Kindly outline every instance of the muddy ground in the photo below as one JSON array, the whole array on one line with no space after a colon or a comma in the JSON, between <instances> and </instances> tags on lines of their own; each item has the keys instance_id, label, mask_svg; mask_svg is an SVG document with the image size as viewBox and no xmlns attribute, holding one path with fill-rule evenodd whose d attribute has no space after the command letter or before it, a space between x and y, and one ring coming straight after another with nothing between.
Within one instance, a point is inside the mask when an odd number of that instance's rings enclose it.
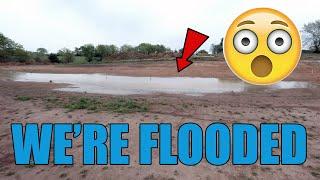
<instances>
[{"instance_id":1,"label":"muddy ground","mask_svg":"<svg viewBox=\"0 0 320 180\"><path fill-rule=\"evenodd\" d=\"M320 179L320 144L319 131L320 125L319 121L320 115L320 88L279 90L264 92L254 92L211 94L199 97L164 94L142 95L133 95L124 97L140 102L147 102L149 109L145 112L123 113L105 111L92 112L87 110L76 110L72 111L56 106L48 106L47 99L53 97L62 101L71 97L79 97L98 98L104 101L109 101L114 96L93 94L60 92L51 90L59 86L65 86L51 83L32 83L14 82L5 78L0 78L0 124L2 128L0 132L0 179L139 179L267 179ZM176 139L176 133L180 125L187 122L194 122L200 124L203 128L214 122L222 122L230 125L235 122L252 123L259 127L260 123L276 123L295 122L303 124L307 128L308 138L308 155L307 160L303 165L295 166L264 166L257 164L249 166L233 166L230 162L223 166L213 166L207 163L205 159L198 165L191 167L180 164L176 166L158 166L158 151L154 149L152 166L142 166L138 164L139 140L138 124L142 122L173 123L173 143ZM55 166L51 164L46 166L29 166L15 165L11 139L10 124L15 122L30 123L59 122L82 123L95 122L104 124L113 123L130 123L130 133L124 136L130 139L129 148L123 152L130 155L131 165L127 166L82 166L82 149L81 138L74 140L74 147L67 153L74 155L75 162L74 166ZM0 66L2 72L10 70L15 71L65 73L104 73L118 75L145 76L180 76L215 77L230 79L236 78L223 61L213 62L196 62L186 70L177 75L175 62L166 61L153 63L113 63L97 66L64 66L58 65ZM285 80L307 81L316 84L320 84L320 62L302 61L292 75ZM176 152L176 143L172 152ZM19 99L19 97L29 97L26 99Z\"/></svg>"}]
</instances>

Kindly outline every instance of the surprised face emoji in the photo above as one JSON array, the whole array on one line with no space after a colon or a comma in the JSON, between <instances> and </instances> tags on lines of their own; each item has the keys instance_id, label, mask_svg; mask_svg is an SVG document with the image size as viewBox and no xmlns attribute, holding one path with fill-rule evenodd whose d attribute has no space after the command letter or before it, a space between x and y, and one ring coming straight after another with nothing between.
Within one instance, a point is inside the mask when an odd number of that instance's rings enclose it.
<instances>
[{"instance_id":1,"label":"surprised face emoji","mask_svg":"<svg viewBox=\"0 0 320 180\"><path fill-rule=\"evenodd\" d=\"M287 16L280 12L273 9L265 8L256 8L248 11L242 14L233 21L226 34L224 42L224 53L226 61L233 73L246 82L257 85L269 85L280 81L287 77L295 68L299 61L301 53L301 42L300 35L295 25Z\"/></svg>"}]
</instances>

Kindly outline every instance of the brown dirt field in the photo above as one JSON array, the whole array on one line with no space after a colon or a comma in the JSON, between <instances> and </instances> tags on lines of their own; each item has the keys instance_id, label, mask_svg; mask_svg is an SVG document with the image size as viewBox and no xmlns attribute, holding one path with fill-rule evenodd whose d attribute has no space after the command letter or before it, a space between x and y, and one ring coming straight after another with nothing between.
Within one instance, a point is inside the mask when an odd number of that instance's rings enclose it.
<instances>
[{"instance_id":1,"label":"brown dirt field","mask_svg":"<svg viewBox=\"0 0 320 180\"><path fill-rule=\"evenodd\" d=\"M0 179L138 179L272 179L320 179L320 144L319 131L320 125L319 121L320 115L320 88L282 90L263 92L254 92L211 94L199 97L164 94L142 95L132 95L127 97L142 101L147 101L149 105L149 112L139 112L127 114L110 112L89 112L85 110L78 110L69 112L65 109L56 107L47 108L45 97L55 97L60 99L83 96L90 97L97 97L107 101L114 96L93 94L60 92L51 89L61 85L46 83L30 83L14 82L0 77L0 124L2 128L0 132ZM187 122L195 122L204 128L214 122L225 122L230 128L232 123L238 122L255 124L277 122L275 123L295 122L303 124L306 128L308 133L308 155L307 160L303 165L287 166L263 166L258 164L247 166L233 166L230 162L223 166L213 166L207 163L205 159L197 166L191 167L180 164L176 166L162 166L158 164L158 151L154 149L152 166L142 166L138 164L139 140L138 124L142 122L173 123L173 143L176 139L176 133L180 125ZM74 166L56 166L52 164L45 166L21 166L14 164L10 125L12 122L31 123L57 122L82 123L95 122L104 124L113 123L129 123L131 132L124 136L129 139L129 148L123 152L130 155L131 165L127 166L82 166L82 149L81 138L73 141L73 149L67 153L74 155ZM213 62L196 62L185 71L178 75L176 71L175 62L166 62L125 64L115 63L98 66L60 66L50 65L8 66L0 66L0 71L10 70L15 71L65 73L105 73L117 75L146 76L180 76L215 77L230 79L236 78L223 61ZM293 74L285 80L307 81L320 84L320 62L301 62ZM31 97L30 101L22 101L16 100L16 96L26 96ZM176 152L176 146L174 142L174 153Z\"/></svg>"}]
</instances>

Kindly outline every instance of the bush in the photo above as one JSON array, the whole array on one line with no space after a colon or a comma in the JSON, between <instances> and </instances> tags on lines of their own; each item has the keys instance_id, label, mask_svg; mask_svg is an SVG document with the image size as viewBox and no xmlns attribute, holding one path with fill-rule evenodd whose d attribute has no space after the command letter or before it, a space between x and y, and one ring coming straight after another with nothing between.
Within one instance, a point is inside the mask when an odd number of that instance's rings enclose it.
<instances>
[{"instance_id":1,"label":"bush","mask_svg":"<svg viewBox=\"0 0 320 180\"><path fill-rule=\"evenodd\" d=\"M105 105L107 109L113 111L113 112L124 113L141 112L146 112L148 109L148 107L144 104L139 103L131 99L119 98L118 98L108 102Z\"/></svg>"},{"instance_id":2,"label":"bush","mask_svg":"<svg viewBox=\"0 0 320 180\"><path fill-rule=\"evenodd\" d=\"M42 54L37 52L31 52L30 55L33 60L38 63L48 63L50 62L47 55L46 54Z\"/></svg>"},{"instance_id":3,"label":"bush","mask_svg":"<svg viewBox=\"0 0 320 180\"><path fill-rule=\"evenodd\" d=\"M146 103L140 103L134 100L125 98L116 98L105 101L99 99L91 98L76 98L71 100L71 101L64 104L64 108L70 109L68 110L71 111L79 109L83 109L95 111L110 111L120 113L144 112L148 111L148 107Z\"/></svg>"},{"instance_id":4,"label":"bush","mask_svg":"<svg viewBox=\"0 0 320 180\"><path fill-rule=\"evenodd\" d=\"M50 54L49 54L48 58L51 63L59 63L59 59L57 55L57 54L52 53Z\"/></svg>"},{"instance_id":5,"label":"bush","mask_svg":"<svg viewBox=\"0 0 320 180\"><path fill-rule=\"evenodd\" d=\"M199 50L201 51L197 52L197 55L200 56L208 56L209 55L207 51L205 50Z\"/></svg>"},{"instance_id":6,"label":"bush","mask_svg":"<svg viewBox=\"0 0 320 180\"><path fill-rule=\"evenodd\" d=\"M69 63L73 62L75 58L73 52L70 50L66 48L59 50L58 54L60 55L61 59L59 57L59 61L63 63Z\"/></svg>"},{"instance_id":7,"label":"bush","mask_svg":"<svg viewBox=\"0 0 320 180\"><path fill-rule=\"evenodd\" d=\"M75 56L74 61L73 59L73 64L88 64L88 62L85 57L81 56Z\"/></svg>"},{"instance_id":8,"label":"bush","mask_svg":"<svg viewBox=\"0 0 320 180\"><path fill-rule=\"evenodd\" d=\"M99 102L93 99L83 98L81 98L75 101L76 102L72 102L70 103L65 105L64 107L70 110L70 111L74 110L81 109L96 110L98 105L99 105Z\"/></svg>"},{"instance_id":9,"label":"bush","mask_svg":"<svg viewBox=\"0 0 320 180\"><path fill-rule=\"evenodd\" d=\"M31 100L31 97L27 96L19 96L15 99L21 101L27 101Z\"/></svg>"}]
</instances>

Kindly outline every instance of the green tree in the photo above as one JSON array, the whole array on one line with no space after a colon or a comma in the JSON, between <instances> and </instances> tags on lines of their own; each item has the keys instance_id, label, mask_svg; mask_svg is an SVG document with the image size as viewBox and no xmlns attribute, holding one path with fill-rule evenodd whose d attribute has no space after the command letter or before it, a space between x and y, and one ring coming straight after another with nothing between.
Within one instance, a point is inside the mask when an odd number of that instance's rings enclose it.
<instances>
[{"instance_id":1,"label":"green tree","mask_svg":"<svg viewBox=\"0 0 320 180\"><path fill-rule=\"evenodd\" d=\"M154 50L152 44L146 43L143 43L139 44L136 48L137 52L139 52L145 54L151 54Z\"/></svg>"},{"instance_id":2,"label":"green tree","mask_svg":"<svg viewBox=\"0 0 320 180\"><path fill-rule=\"evenodd\" d=\"M35 51L38 53L42 55L44 55L48 54L48 53L47 49L43 48L39 48Z\"/></svg>"},{"instance_id":3,"label":"green tree","mask_svg":"<svg viewBox=\"0 0 320 180\"><path fill-rule=\"evenodd\" d=\"M163 45L153 45L149 43L142 43L140 44L135 48L137 52L143 53L144 54L148 54L148 55L152 53L161 53L169 51L171 51L171 50L167 48Z\"/></svg>"},{"instance_id":4,"label":"green tree","mask_svg":"<svg viewBox=\"0 0 320 180\"><path fill-rule=\"evenodd\" d=\"M58 55L62 57L61 62L66 63L70 63L74 61L74 55L72 51L66 48L62 48L64 49L59 50Z\"/></svg>"},{"instance_id":5,"label":"green tree","mask_svg":"<svg viewBox=\"0 0 320 180\"><path fill-rule=\"evenodd\" d=\"M126 45L121 46L120 51L120 52L125 53L134 52L135 48L133 46L125 44Z\"/></svg>"},{"instance_id":6,"label":"green tree","mask_svg":"<svg viewBox=\"0 0 320 180\"><path fill-rule=\"evenodd\" d=\"M107 45L108 55L114 55L118 53L118 47L114 45L109 45L108 47Z\"/></svg>"},{"instance_id":7,"label":"green tree","mask_svg":"<svg viewBox=\"0 0 320 180\"><path fill-rule=\"evenodd\" d=\"M0 50L10 50L23 49L23 46L17 43L16 43L12 40L6 37L1 33L0 34Z\"/></svg>"},{"instance_id":8,"label":"green tree","mask_svg":"<svg viewBox=\"0 0 320 180\"><path fill-rule=\"evenodd\" d=\"M164 45L160 45L156 44L158 45L153 45L153 49L154 53L162 53L168 51L168 50Z\"/></svg>"},{"instance_id":9,"label":"green tree","mask_svg":"<svg viewBox=\"0 0 320 180\"><path fill-rule=\"evenodd\" d=\"M35 53L32 53L32 55L33 59L37 62L43 63L47 63L49 62L48 55L47 56L48 52L45 48L38 48Z\"/></svg>"},{"instance_id":10,"label":"green tree","mask_svg":"<svg viewBox=\"0 0 320 180\"><path fill-rule=\"evenodd\" d=\"M95 50L95 52L96 56L101 58L102 59L108 56L114 55L118 53L118 47L114 45L98 45Z\"/></svg>"},{"instance_id":11,"label":"green tree","mask_svg":"<svg viewBox=\"0 0 320 180\"><path fill-rule=\"evenodd\" d=\"M84 57L85 56L88 62L89 62L93 61L95 54L95 47L91 44L87 44L80 47L81 55L82 53Z\"/></svg>"},{"instance_id":12,"label":"green tree","mask_svg":"<svg viewBox=\"0 0 320 180\"><path fill-rule=\"evenodd\" d=\"M83 56L81 49L77 47L76 46L74 52L75 56Z\"/></svg>"},{"instance_id":13,"label":"green tree","mask_svg":"<svg viewBox=\"0 0 320 180\"><path fill-rule=\"evenodd\" d=\"M99 56L101 60L108 55L108 50L106 45L98 45L95 50L95 53L98 58Z\"/></svg>"},{"instance_id":14,"label":"green tree","mask_svg":"<svg viewBox=\"0 0 320 180\"><path fill-rule=\"evenodd\" d=\"M6 61L10 60L14 61L25 62L30 59L29 53L25 51L22 45L19 44L8 38L1 33L0 34L0 61Z\"/></svg>"}]
</instances>

